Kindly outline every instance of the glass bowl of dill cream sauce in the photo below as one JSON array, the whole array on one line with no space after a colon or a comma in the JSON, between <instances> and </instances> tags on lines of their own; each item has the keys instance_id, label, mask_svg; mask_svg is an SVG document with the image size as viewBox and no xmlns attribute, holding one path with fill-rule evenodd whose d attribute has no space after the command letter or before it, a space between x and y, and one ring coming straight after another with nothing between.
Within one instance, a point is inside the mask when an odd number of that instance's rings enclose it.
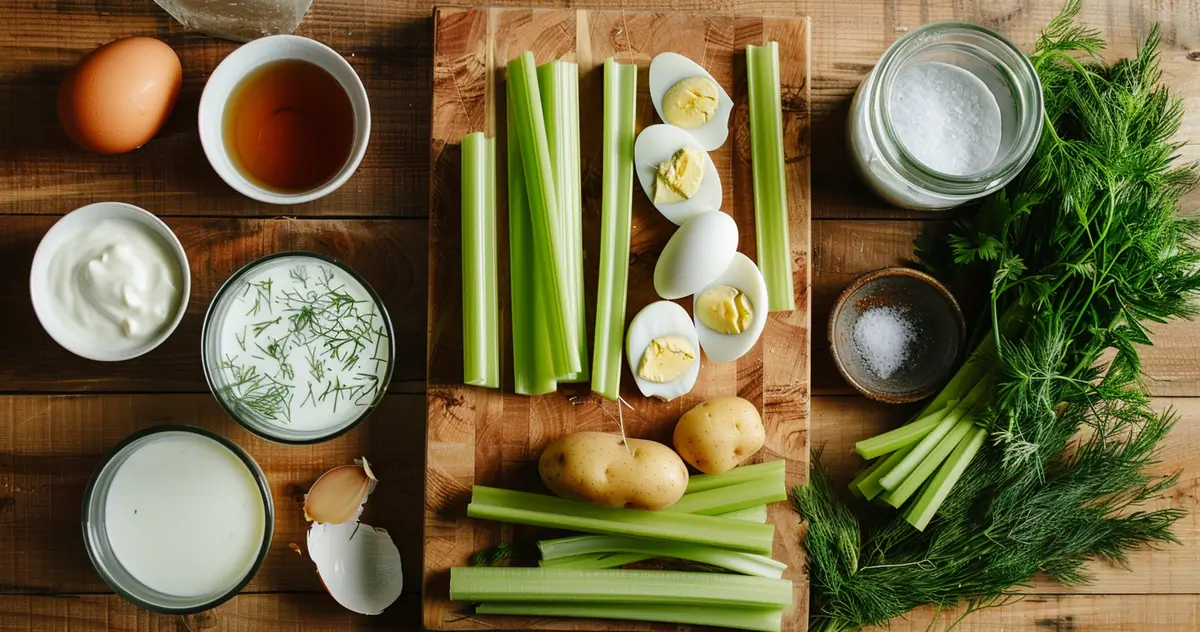
<instances>
[{"instance_id":1,"label":"glass bowl of dill cream sauce","mask_svg":"<svg viewBox=\"0 0 1200 632\"><path fill-rule=\"evenodd\" d=\"M391 378L395 351L392 325L380 298L357 273L333 258L313 252L289 251L262 257L239 270L219 289L206 315L202 336L202 355L206 379L215 397L232 417L251 432L279 443L308 444L327 440L347 432L365 418L383 398Z\"/></svg>"},{"instance_id":2,"label":"glass bowl of dill cream sauce","mask_svg":"<svg viewBox=\"0 0 1200 632\"><path fill-rule=\"evenodd\" d=\"M1027 56L1008 40L990 29L964 22L937 22L915 29L893 43L860 85L851 106L847 126L847 141L851 162L863 181L888 203L907 209L936 210L955 207L992 193L1014 179L1031 158L1041 137L1044 104L1040 81Z\"/></svg>"}]
</instances>

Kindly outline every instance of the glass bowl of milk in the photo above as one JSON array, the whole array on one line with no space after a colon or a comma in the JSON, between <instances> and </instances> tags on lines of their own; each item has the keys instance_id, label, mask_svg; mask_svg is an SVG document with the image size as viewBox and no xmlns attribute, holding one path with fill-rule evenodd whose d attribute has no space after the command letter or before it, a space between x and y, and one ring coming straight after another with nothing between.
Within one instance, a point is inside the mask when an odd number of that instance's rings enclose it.
<instances>
[{"instance_id":1,"label":"glass bowl of milk","mask_svg":"<svg viewBox=\"0 0 1200 632\"><path fill-rule=\"evenodd\" d=\"M344 434L366 418L382 399L390 382L395 351L392 326L381 299L361 276L337 260L314 252L290 251L262 257L239 270L219 289L206 315L202 337L203 367L212 393L229 414L251 432L270 440L292 444L312 444Z\"/></svg>"},{"instance_id":2,"label":"glass bowl of milk","mask_svg":"<svg viewBox=\"0 0 1200 632\"><path fill-rule=\"evenodd\" d=\"M269 550L274 523L272 496L266 477L253 458L231 441L203 429L186 426L160 426L135 433L116 446L98 465L85 489L82 526L86 549L97 572L114 591L141 608L168 614L183 614L210 609L232 598L252 579Z\"/></svg>"}]
</instances>

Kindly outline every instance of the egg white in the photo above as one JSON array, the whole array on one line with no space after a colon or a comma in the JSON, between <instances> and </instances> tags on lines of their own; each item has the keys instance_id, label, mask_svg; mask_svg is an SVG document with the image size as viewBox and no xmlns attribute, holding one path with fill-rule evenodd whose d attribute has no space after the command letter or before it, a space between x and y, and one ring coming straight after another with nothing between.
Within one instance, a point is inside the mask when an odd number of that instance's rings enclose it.
<instances>
[{"instance_id":1,"label":"egg white","mask_svg":"<svg viewBox=\"0 0 1200 632\"><path fill-rule=\"evenodd\" d=\"M671 300L686 297L707 286L726 269L736 253L739 236L737 224L728 214L720 211L713 211L698 215L687 222L674 233L661 252L654 271L654 287L660 298Z\"/></svg>"},{"instance_id":2,"label":"egg white","mask_svg":"<svg viewBox=\"0 0 1200 632\"><path fill-rule=\"evenodd\" d=\"M635 170L643 190L653 204L657 166L668 160L679 150L686 146L694 147L704 155L704 172L699 189L691 198L679 202L653 205L666 218L677 225L681 225L692 217L704 212L719 210L722 204L723 192L720 176L712 159L685 130L667 124L658 124L646 128L636 139L634 151Z\"/></svg>"},{"instance_id":3,"label":"egg white","mask_svg":"<svg viewBox=\"0 0 1200 632\"><path fill-rule=\"evenodd\" d=\"M693 312L696 313L695 302L703 291L713 286L720 285L736 288L744 293L751 303L753 313L750 326L740 334L726 334L710 329L697 316L694 321L701 347L710 360L717 362L732 362L745 355L757 342L765 326L768 312L767 305L767 290L764 279L757 265L741 252L735 254L726 270L713 281L693 295Z\"/></svg>"},{"instance_id":4,"label":"egg white","mask_svg":"<svg viewBox=\"0 0 1200 632\"><path fill-rule=\"evenodd\" d=\"M652 60L649 71L649 88L653 104L660 119L664 121L662 105L666 92L678 82L691 77L704 76L718 86L718 107L713 117L705 124L697 128L681 131L693 137L702 149L712 151L722 146L728 137L730 117L734 104L726 91L707 70L687 57L674 53L667 52L658 55Z\"/></svg>"},{"instance_id":5,"label":"egg white","mask_svg":"<svg viewBox=\"0 0 1200 632\"><path fill-rule=\"evenodd\" d=\"M700 367L700 347L695 326L684 308L672 301L658 301L645 306L631 321L626 338L626 354L628 363L636 384L643 395L669 401L687 393L694 387ZM645 351L653 340L667 335L679 335L689 340L697 354L690 366L677 379L664 383L658 383L642 379L637 374L637 367Z\"/></svg>"}]
</instances>

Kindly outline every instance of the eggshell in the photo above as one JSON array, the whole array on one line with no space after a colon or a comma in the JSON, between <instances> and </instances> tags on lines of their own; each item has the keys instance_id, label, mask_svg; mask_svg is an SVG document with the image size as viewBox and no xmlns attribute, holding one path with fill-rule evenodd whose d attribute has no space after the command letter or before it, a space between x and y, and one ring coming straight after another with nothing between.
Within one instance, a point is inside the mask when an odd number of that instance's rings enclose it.
<instances>
[{"instance_id":1,"label":"eggshell","mask_svg":"<svg viewBox=\"0 0 1200 632\"><path fill-rule=\"evenodd\" d=\"M660 54L653 59L650 66L648 84L652 102L660 119L666 121L663 117L662 104L666 92L681 80L696 76L703 76L717 84L719 93L717 112L708 122L697 128L682 131L692 136L701 147L708 151L712 151L722 146L728 137L730 116L733 109L733 101L725 90L708 71L698 64L685 56L670 52Z\"/></svg>"},{"instance_id":2,"label":"eggshell","mask_svg":"<svg viewBox=\"0 0 1200 632\"><path fill-rule=\"evenodd\" d=\"M103 154L113 154L131 151L146 143L159 131L175 106L182 82L182 72L179 58L168 45L156 39L144 37L133 37L113 41L89 53L66 75L58 91L57 110L60 125L69 138L84 149Z\"/></svg>"},{"instance_id":3,"label":"eggshell","mask_svg":"<svg viewBox=\"0 0 1200 632\"><path fill-rule=\"evenodd\" d=\"M664 299L676 299L693 294L709 284L727 269L736 252L738 241L738 228L734 220L725 212L713 211L698 215L684 223L669 240L660 255L654 271L654 284L656 292Z\"/></svg>"},{"instance_id":4,"label":"eggshell","mask_svg":"<svg viewBox=\"0 0 1200 632\"><path fill-rule=\"evenodd\" d=\"M695 301L703 291L714 285L722 285L735 288L743 292L750 301L752 310L752 319L749 327L740 334L727 334L712 330L703 323L697 314L694 320L700 343L706 355L715 362L732 362L745 355L755 344L763 331L767 317L767 290L764 279L757 265L742 253L735 253L728 267L715 279L693 295L693 313Z\"/></svg>"},{"instance_id":5,"label":"eggshell","mask_svg":"<svg viewBox=\"0 0 1200 632\"><path fill-rule=\"evenodd\" d=\"M338 525L317 523L310 528L307 538L308 551L329 594L342 606L356 613L367 615L379 615L399 598L403 587L403 577L400 552L387 531L362 523L351 522Z\"/></svg>"},{"instance_id":6,"label":"eggshell","mask_svg":"<svg viewBox=\"0 0 1200 632\"><path fill-rule=\"evenodd\" d=\"M666 204L654 204L655 208L670 221L680 226L700 213L719 210L722 204L723 192L720 176L712 159L684 129L665 124L648 126L635 140L635 171L644 192L653 203L658 165L669 159L679 150L686 146L690 146L704 153L705 161L704 173L697 193L687 200Z\"/></svg>"}]
</instances>

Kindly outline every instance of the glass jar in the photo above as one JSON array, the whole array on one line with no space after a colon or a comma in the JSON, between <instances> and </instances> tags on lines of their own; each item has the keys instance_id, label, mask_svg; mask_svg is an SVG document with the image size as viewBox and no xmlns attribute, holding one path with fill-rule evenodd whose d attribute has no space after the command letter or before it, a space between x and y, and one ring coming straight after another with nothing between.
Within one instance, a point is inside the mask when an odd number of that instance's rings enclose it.
<instances>
[{"instance_id":1,"label":"glass jar","mask_svg":"<svg viewBox=\"0 0 1200 632\"><path fill-rule=\"evenodd\" d=\"M939 22L922 26L896 41L883 55L874 69L864 78L852 102L847 125L847 139L851 160L861 179L886 201L903 209L936 210L951 208L990 194L1010 182L1030 160L1040 139L1043 122L1043 98L1039 79L1029 59L1017 47L996 32L974 24L959 22ZM900 140L892 113L891 98L894 80L900 72L922 62L942 62L966 71L982 82L999 106L1000 126L999 145L991 164L979 172L958 175L936 170L916 159Z\"/></svg>"}]
</instances>

